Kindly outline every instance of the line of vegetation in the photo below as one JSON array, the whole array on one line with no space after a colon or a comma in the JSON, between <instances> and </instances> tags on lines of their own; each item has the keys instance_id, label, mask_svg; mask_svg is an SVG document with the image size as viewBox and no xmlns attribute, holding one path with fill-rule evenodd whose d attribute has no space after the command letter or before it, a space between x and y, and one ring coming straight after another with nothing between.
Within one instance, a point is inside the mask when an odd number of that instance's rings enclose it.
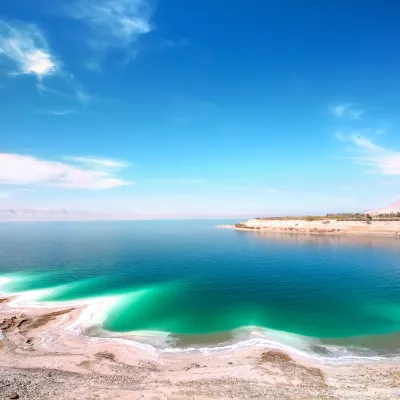
<instances>
[{"instance_id":1,"label":"line of vegetation","mask_svg":"<svg viewBox=\"0 0 400 400\"><path fill-rule=\"evenodd\" d=\"M369 222L376 221L400 221L400 212L395 213L383 214L372 215L364 213L342 213L334 214L330 213L323 216L314 216L310 215L304 216L293 216L273 217L269 217L255 218L261 220L302 220L310 222L315 221L337 220L340 221L365 221Z\"/></svg>"}]
</instances>

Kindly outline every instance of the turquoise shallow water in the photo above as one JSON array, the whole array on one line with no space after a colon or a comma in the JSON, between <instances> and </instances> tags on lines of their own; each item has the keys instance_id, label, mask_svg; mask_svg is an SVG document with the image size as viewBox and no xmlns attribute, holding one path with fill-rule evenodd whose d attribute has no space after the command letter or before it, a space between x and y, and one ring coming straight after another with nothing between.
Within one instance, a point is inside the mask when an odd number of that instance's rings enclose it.
<instances>
[{"instance_id":1,"label":"turquoise shallow water","mask_svg":"<svg viewBox=\"0 0 400 400\"><path fill-rule=\"evenodd\" d=\"M28 223L0 224L0 276L12 279L2 289L10 292L21 292L39 289L55 289L44 294L41 300L58 302L118 295L116 302L105 317L101 327L109 331L122 332L143 330L168 332L182 342L203 342L206 337L221 338L229 332L239 327L256 326L316 338L320 338L321 342L357 344L396 351L400 348L397 333L400 329L400 239L384 238L264 234L217 229L213 226L230 221L132 221L128 222Z\"/></svg>"}]
</instances>

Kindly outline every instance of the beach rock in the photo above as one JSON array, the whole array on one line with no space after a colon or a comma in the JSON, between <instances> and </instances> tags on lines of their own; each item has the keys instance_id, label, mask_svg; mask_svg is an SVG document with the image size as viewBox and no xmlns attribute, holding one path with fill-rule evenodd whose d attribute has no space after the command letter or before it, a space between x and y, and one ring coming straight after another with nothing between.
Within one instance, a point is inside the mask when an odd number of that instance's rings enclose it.
<instances>
[{"instance_id":1,"label":"beach rock","mask_svg":"<svg viewBox=\"0 0 400 400\"><path fill-rule=\"evenodd\" d=\"M27 318L23 318L18 322L17 327L20 328L29 321Z\"/></svg>"},{"instance_id":2,"label":"beach rock","mask_svg":"<svg viewBox=\"0 0 400 400\"><path fill-rule=\"evenodd\" d=\"M11 392L9 396L9 399L19 399L19 395L15 392Z\"/></svg>"},{"instance_id":3,"label":"beach rock","mask_svg":"<svg viewBox=\"0 0 400 400\"><path fill-rule=\"evenodd\" d=\"M261 358L263 362L282 363L289 362L293 361L290 356L280 351L274 350L269 350L271 351L264 352L261 357Z\"/></svg>"},{"instance_id":4,"label":"beach rock","mask_svg":"<svg viewBox=\"0 0 400 400\"><path fill-rule=\"evenodd\" d=\"M186 372L187 371L193 368L201 368L201 367L200 365L196 363L192 363L189 367L186 368Z\"/></svg>"},{"instance_id":5,"label":"beach rock","mask_svg":"<svg viewBox=\"0 0 400 400\"><path fill-rule=\"evenodd\" d=\"M104 352L97 352L95 356L100 359L105 359L111 361L115 361L115 355L113 353L106 351L102 351Z\"/></svg>"}]
</instances>

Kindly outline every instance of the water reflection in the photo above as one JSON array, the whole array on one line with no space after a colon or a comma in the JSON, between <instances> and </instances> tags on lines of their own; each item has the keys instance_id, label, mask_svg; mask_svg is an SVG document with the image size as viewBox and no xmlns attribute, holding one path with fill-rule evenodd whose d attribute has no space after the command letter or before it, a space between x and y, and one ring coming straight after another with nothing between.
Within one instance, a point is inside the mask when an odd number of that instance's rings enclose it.
<instances>
[{"instance_id":1,"label":"water reflection","mask_svg":"<svg viewBox=\"0 0 400 400\"><path fill-rule=\"evenodd\" d=\"M292 245L293 243L323 246L358 246L364 248L383 247L387 248L400 249L400 237L392 236L378 236L356 235L344 235L322 234L298 233L277 232L259 231L235 231L237 235L245 237L250 237L271 242L272 241L280 242L282 244L287 243Z\"/></svg>"}]
</instances>

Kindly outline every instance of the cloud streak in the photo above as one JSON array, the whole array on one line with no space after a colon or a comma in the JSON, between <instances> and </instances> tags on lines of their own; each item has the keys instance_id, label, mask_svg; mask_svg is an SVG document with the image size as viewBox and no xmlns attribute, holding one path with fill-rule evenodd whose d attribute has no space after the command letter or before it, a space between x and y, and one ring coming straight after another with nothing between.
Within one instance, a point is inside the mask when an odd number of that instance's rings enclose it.
<instances>
[{"instance_id":1,"label":"cloud streak","mask_svg":"<svg viewBox=\"0 0 400 400\"><path fill-rule=\"evenodd\" d=\"M351 150L357 154L352 158L356 164L368 167L369 169L382 175L400 175L400 152L385 148L378 145L368 138L355 133L349 135L337 134L336 137L340 141L348 143L352 145Z\"/></svg>"},{"instance_id":2,"label":"cloud streak","mask_svg":"<svg viewBox=\"0 0 400 400\"><path fill-rule=\"evenodd\" d=\"M66 159L80 164L84 164L92 167L109 168L117 169L124 168L128 167L130 165L128 163L111 159L105 158L100 158L87 156L85 157L69 156L71 157L66 157Z\"/></svg>"},{"instance_id":3,"label":"cloud streak","mask_svg":"<svg viewBox=\"0 0 400 400\"><path fill-rule=\"evenodd\" d=\"M0 155L0 184L17 185L39 185L71 189L109 189L133 184L133 182L127 181L115 176L114 171L110 170L110 165L105 165L100 162L87 165L77 159L75 164L64 162L44 160L32 156L16 154L4 153ZM96 164L94 168L93 164Z\"/></svg>"},{"instance_id":4,"label":"cloud streak","mask_svg":"<svg viewBox=\"0 0 400 400\"><path fill-rule=\"evenodd\" d=\"M10 75L15 76L28 75L33 76L37 79L37 83L36 87L40 94L48 93L81 103L86 104L90 101L91 97L83 90L81 85L72 73L68 71L62 63L52 52L48 44L44 35L36 25L25 23L18 21L7 21L0 20L0 59L6 60L5 65ZM51 86L44 80L54 78ZM57 84L56 89L53 84Z\"/></svg>"},{"instance_id":5,"label":"cloud streak","mask_svg":"<svg viewBox=\"0 0 400 400\"><path fill-rule=\"evenodd\" d=\"M0 55L6 58L13 65L13 69L12 73L19 75L33 75L40 79L44 77L57 74L61 68L60 63L51 52L43 35L35 24L27 24L20 22L9 23L4 21L0 21Z\"/></svg>"},{"instance_id":6,"label":"cloud streak","mask_svg":"<svg viewBox=\"0 0 400 400\"><path fill-rule=\"evenodd\" d=\"M65 99L78 102L83 106L88 105L92 99L92 96L91 96L83 90L81 85L74 75L64 71L59 74L62 79L63 83L62 90L46 85L40 80L36 86L39 93L43 95L48 94L64 98Z\"/></svg>"},{"instance_id":7,"label":"cloud streak","mask_svg":"<svg viewBox=\"0 0 400 400\"><path fill-rule=\"evenodd\" d=\"M90 43L93 47L103 50L112 47L126 47L136 42L141 36L151 32L152 28L150 21L153 11L149 4L148 0L77 0L67 7L67 14L71 17L85 23L90 29L92 34L90 39Z\"/></svg>"},{"instance_id":8,"label":"cloud streak","mask_svg":"<svg viewBox=\"0 0 400 400\"><path fill-rule=\"evenodd\" d=\"M55 116L66 116L76 114L78 113L78 111L73 109L67 109L61 110L61 109L59 110L47 110L39 111L40 114L45 114Z\"/></svg>"},{"instance_id":9,"label":"cloud streak","mask_svg":"<svg viewBox=\"0 0 400 400\"><path fill-rule=\"evenodd\" d=\"M352 104L351 103L348 103L344 104L339 104L330 106L329 110L331 114L337 118L342 119L340 118L354 119L359 120L365 112L365 111L361 109L356 107Z\"/></svg>"}]
</instances>

